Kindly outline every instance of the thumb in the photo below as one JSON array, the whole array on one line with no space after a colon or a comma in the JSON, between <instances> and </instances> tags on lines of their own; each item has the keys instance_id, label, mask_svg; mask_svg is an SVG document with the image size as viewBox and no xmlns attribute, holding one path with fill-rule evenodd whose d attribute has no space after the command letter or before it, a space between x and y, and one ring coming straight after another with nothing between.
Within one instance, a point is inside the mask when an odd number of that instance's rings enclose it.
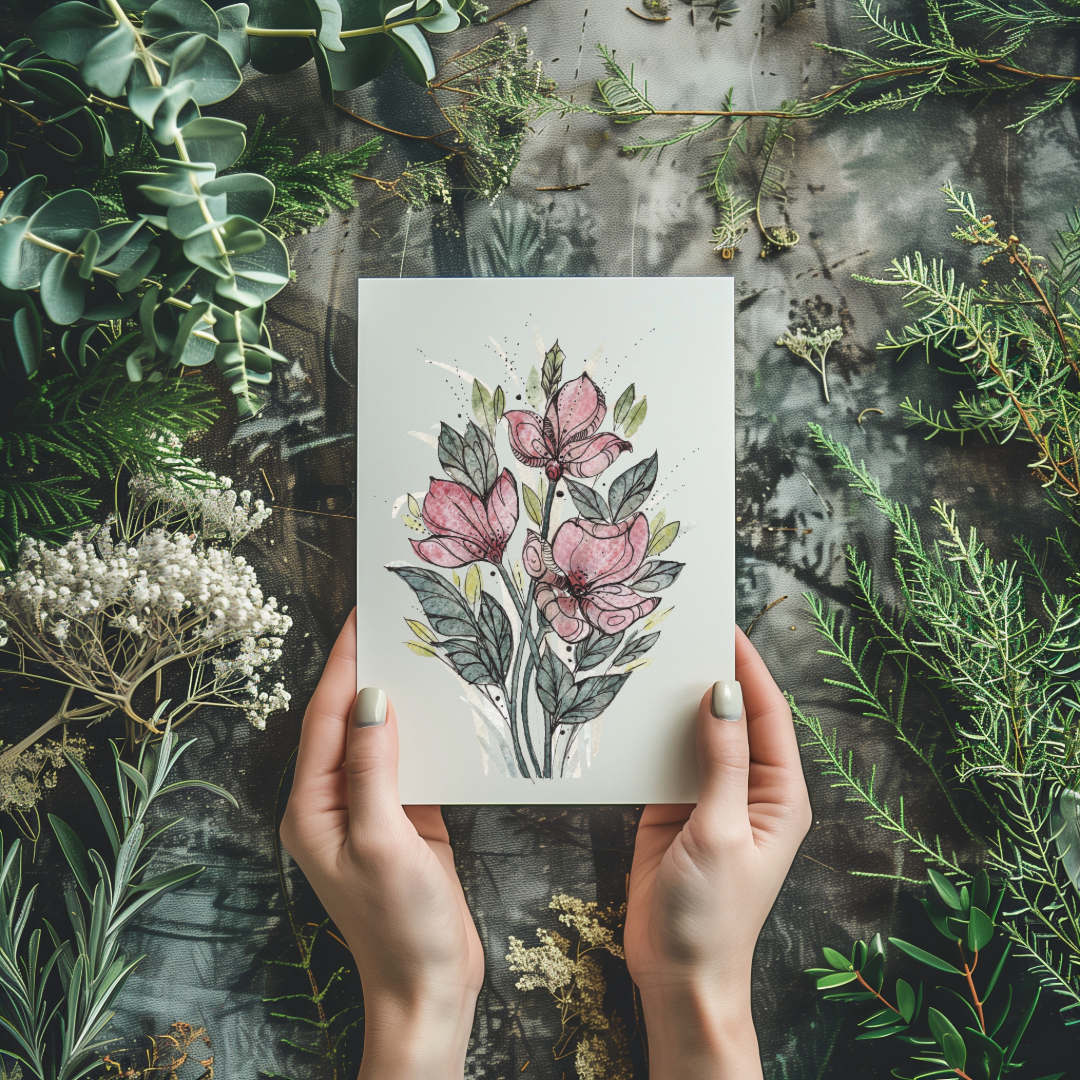
<instances>
[{"instance_id":1,"label":"thumb","mask_svg":"<svg viewBox=\"0 0 1080 1080\"><path fill-rule=\"evenodd\" d=\"M699 794L698 811L722 827L734 829L744 826L747 820L748 783L750 756L745 712L742 707L741 687L738 682L718 682L703 698L699 707L697 734L699 773ZM737 718L731 719L733 712Z\"/></svg>"},{"instance_id":2,"label":"thumb","mask_svg":"<svg viewBox=\"0 0 1080 1080\"><path fill-rule=\"evenodd\" d=\"M363 832L384 828L402 815L398 792L398 735L394 710L384 691L375 687L366 687L357 694L351 716L347 741L346 768L348 783L350 829L357 828Z\"/></svg>"}]
</instances>

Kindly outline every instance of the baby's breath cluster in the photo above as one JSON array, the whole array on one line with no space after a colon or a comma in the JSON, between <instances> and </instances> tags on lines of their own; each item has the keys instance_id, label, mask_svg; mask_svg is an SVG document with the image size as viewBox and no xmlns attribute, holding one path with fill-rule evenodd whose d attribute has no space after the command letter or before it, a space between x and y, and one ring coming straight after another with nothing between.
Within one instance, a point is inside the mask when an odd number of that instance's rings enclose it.
<instances>
[{"instance_id":1,"label":"baby's breath cluster","mask_svg":"<svg viewBox=\"0 0 1080 1080\"><path fill-rule=\"evenodd\" d=\"M265 596L255 569L233 546L268 518L270 511L244 491L238 498L229 483L206 473L204 486L190 489L172 481L138 477L131 483L132 505L94 531L77 533L60 547L26 539L15 572L0 581L0 652L13 657L15 669L66 685L69 691L57 713L28 738L4 750L0 762L9 765L52 728L75 720L96 721L118 712L124 716L129 736L137 737L141 727L156 733L164 716L175 726L207 704L240 709L254 726L262 730L271 714L287 708L291 697L280 679L270 682L268 676L281 657L283 640L293 621L273 596Z\"/></svg>"}]
</instances>

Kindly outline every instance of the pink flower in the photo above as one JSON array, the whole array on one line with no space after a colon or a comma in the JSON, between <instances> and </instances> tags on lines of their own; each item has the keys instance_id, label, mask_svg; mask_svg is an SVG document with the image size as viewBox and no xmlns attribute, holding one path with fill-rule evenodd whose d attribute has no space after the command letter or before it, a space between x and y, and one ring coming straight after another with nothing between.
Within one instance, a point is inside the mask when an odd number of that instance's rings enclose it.
<instances>
[{"instance_id":1,"label":"pink flower","mask_svg":"<svg viewBox=\"0 0 1080 1080\"><path fill-rule=\"evenodd\" d=\"M516 525L519 510L517 488L508 469L504 469L486 499L482 500L461 483L432 479L422 509L423 522L433 536L421 541L410 541L415 552L424 561L447 568L458 567L481 559L496 563L501 561L508 540Z\"/></svg>"},{"instance_id":2,"label":"pink flower","mask_svg":"<svg viewBox=\"0 0 1080 1080\"><path fill-rule=\"evenodd\" d=\"M658 597L645 598L623 583L635 574L645 557L650 537L649 523L641 513L614 524L592 522L581 518L571 519L560 526L551 545L547 545L536 532L530 531L523 550L523 560L526 570L537 583L535 595L537 605L561 639L571 644L584 639L593 627L607 634L616 634L651 612L660 602Z\"/></svg>"},{"instance_id":3,"label":"pink flower","mask_svg":"<svg viewBox=\"0 0 1080 1080\"><path fill-rule=\"evenodd\" d=\"M528 410L513 410L505 413L512 452L519 461L531 467L543 467L550 481L557 481L564 473L577 478L593 477L605 470L623 452L632 450L631 444L612 433L595 434L607 413L603 393L586 373L577 379L564 384L550 401L544 417Z\"/></svg>"}]
</instances>

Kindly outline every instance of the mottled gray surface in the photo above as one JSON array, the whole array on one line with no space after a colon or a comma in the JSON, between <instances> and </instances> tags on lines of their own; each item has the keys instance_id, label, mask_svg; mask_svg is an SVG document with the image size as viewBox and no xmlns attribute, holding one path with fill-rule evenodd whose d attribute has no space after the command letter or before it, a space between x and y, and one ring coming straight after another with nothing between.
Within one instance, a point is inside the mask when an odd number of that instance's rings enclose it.
<instances>
[{"instance_id":1,"label":"mottled gray surface","mask_svg":"<svg viewBox=\"0 0 1080 1080\"><path fill-rule=\"evenodd\" d=\"M225 783L241 801L237 812L199 793L189 796L186 825L170 834L158 855L162 866L198 859L209 867L197 883L163 902L144 922L131 949L149 954L125 995L116 1030L122 1034L163 1027L176 1018L205 1024L213 1037L219 1079L245 1080L263 1069L303 1077L329 1074L277 1046L283 1031L260 998L283 991L286 969L267 967L267 959L293 959L273 860L274 794L298 735L303 706L351 601L356 276L460 274L499 211L532 216L546 224L550 267L601 275L734 274L736 280L739 438L738 616L743 627L769 600L789 596L754 628L754 639L783 688L838 727L864 769L877 762L880 792L892 800L905 793L911 820L934 832L948 817L916 768L821 680L827 673L799 595L807 589L845 603L843 552L849 542L881 562L889 552L887 531L809 446L806 423L815 419L849 442L886 487L923 515L934 498L946 498L1004 552L1011 526L1046 517L1037 487L1025 473L1029 448L923 440L904 428L897 406L909 394L943 406L955 387L914 357L898 362L873 347L903 316L899 295L852 281L851 273L878 273L896 256L917 249L962 263L938 189L946 179L970 188L986 209L1042 251L1072 202L1077 161L1076 106L1066 107L1019 136L1003 131L1024 103L992 102L972 116L961 101L929 102L916 113L882 113L797 127L786 216L803 241L791 252L759 259L755 236L727 263L708 244L714 212L696 188L709 144L704 138L642 163L618 156L619 131L599 117L543 118L529 136L512 186L496 203L456 201L450 213L407 212L400 200L362 183L359 207L289 245L299 278L270 305L275 345L294 362L274 380L272 406L240 429L226 419L203 448L215 468L264 493L263 468L280 505L313 513L278 512L249 551L263 578L297 618L289 644L289 676L297 707L261 734L209 715L198 723L199 742L184 768ZM485 943L489 969L467 1073L473 1077L572 1076L571 1065L551 1059L556 1013L541 993L521 994L503 960L509 934L530 940L536 927L553 923L545 903L555 891L617 904L624 894L636 813L633 808L452 808L446 813L468 895ZM826 1L777 28L770 5L746 5L720 33L675 1L669 24L645 24L620 2L603 5L538 0L511 15L565 95L586 96L600 71L594 44L613 45L662 108L717 108L729 85L743 107L763 107L828 86L835 62L811 46L816 40L853 41L854 31L843 4ZM780 1076L818 1075L792 1057L791 1037L809 1024L815 1001L799 971L816 960L818 946L876 932L923 933L911 894L844 871L895 872L904 853L825 783L807 761L816 820L760 942L754 1001L764 1055ZM321 103L310 67L285 77L253 76L221 112L239 118L293 116L310 146L354 146L368 131ZM393 126L432 132L437 123L399 74L345 97L349 108ZM809 321L845 327L845 339L831 352L831 404L824 403L817 375L773 343L784 328ZM851 1048L844 1034L826 1076L883 1076L894 1063L873 1047ZM1071 1048L1052 1017L1041 1040L1048 1070ZM612 973L610 1002L634 1025L629 980ZM391 142L371 170L389 178L413 148ZM305 917L320 918L307 888L292 870L290 883ZM583 182L579 192L540 193L535 187ZM655 119L633 130L655 132L682 121ZM56 797L61 806L77 795L66 776ZM327 966L349 960L327 939ZM1065 71L1075 58L1069 43L1054 61ZM857 427L855 416L870 405L884 410ZM813 529L808 535L766 531L771 525ZM658 376L678 378L678 356Z\"/></svg>"}]
</instances>

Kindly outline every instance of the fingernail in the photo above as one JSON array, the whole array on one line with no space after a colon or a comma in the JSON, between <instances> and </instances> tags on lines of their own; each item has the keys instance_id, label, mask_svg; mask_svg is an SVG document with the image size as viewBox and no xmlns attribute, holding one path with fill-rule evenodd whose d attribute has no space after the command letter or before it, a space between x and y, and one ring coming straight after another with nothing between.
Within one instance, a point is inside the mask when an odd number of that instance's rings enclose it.
<instances>
[{"instance_id":1,"label":"fingernail","mask_svg":"<svg viewBox=\"0 0 1080 1080\"><path fill-rule=\"evenodd\" d=\"M736 681L721 680L714 683L711 698L711 711L714 718L730 721L736 721L740 719L743 708L741 685Z\"/></svg>"},{"instance_id":2,"label":"fingernail","mask_svg":"<svg viewBox=\"0 0 1080 1080\"><path fill-rule=\"evenodd\" d=\"M381 726L385 723L387 707L387 696L381 689L373 687L365 687L356 696L353 712L353 722L356 727L364 728L368 727Z\"/></svg>"}]
</instances>

